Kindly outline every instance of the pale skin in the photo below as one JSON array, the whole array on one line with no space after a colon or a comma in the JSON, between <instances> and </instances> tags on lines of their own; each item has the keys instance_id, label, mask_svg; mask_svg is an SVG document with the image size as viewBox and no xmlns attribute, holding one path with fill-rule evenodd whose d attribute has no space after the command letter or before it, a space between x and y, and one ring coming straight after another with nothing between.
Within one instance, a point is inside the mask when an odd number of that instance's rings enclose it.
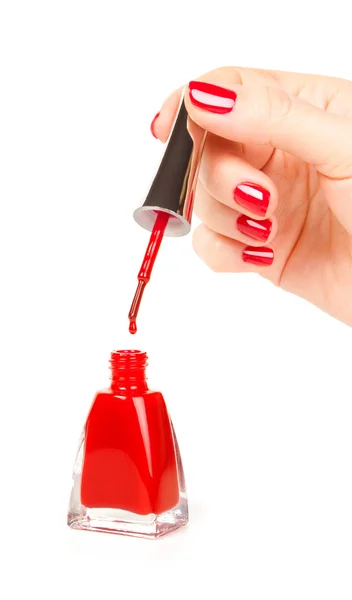
<instances>
[{"instance_id":1,"label":"pale skin","mask_svg":"<svg viewBox=\"0 0 352 600\"><path fill-rule=\"evenodd\" d=\"M218 272L256 272L287 291L302 297L347 325L352 326L352 82L331 77L232 67L216 69L196 79L237 93L234 109L225 114L217 114L193 104L187 87L185 93L185 102L191 121L208 133L201 166L195 202L195 211L202 223L193 233L194 250L210 268ZM259 216L235 202L233 189L244 183L259 185L270 193L266 214ZM178 106L181 90L177 90L166 100L154 125L154 134L163 142L167 141ZM238 230L237 219L244 214L258 223L264 219L270 222L271 231L267 240L257 240ZM248 246L273 248L274 259L271 265L263 266L243 261L243 251Z\"/></svg>"}]
</instances>

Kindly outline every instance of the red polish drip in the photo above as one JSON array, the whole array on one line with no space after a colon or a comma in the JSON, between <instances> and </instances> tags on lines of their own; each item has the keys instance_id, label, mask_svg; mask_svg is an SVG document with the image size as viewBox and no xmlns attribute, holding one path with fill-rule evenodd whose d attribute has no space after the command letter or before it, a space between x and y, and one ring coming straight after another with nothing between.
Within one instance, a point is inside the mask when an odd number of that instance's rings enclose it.
<instances>
[{"instance_id":1,"label":"red polish drip","mask_svg":"<svg viewBox=\"0 0 352 600\"><path fill-rule=\"evenodd\" d=\"M112 352L111 357L111 388L97 393L86 422L85 431L85 444L80 495L82 504L87 507L96 508L123 509L141 515L160 514L176 506L179 500L179 485L175 443L172 426L162 393L148 389L146 374L147 357L145 353L134 350Z\"/></svg>"},{"instance_id":2,"label":"red polish drip","mask_svg":"<svg viewBox=\"0 0 352 600\"><path fill-rule=\"evenodd\" d=\"M132 335L136 333L137 332L137 328L136 323L134 320L130 320L129 331Z\"/></svg>"},{"instance_id":3,"label":"red polish drip","mask_svg":"<svg viewBox=\"0 0 352 600\"><path fill-rule=\"evenodd\" d=\"M150 279L152 271L164 234L170 215L164 212L159 212L154 225L146 252L138 275L138 285L131 306L128 317L130 322L129 331L131 334L135 334L137 330L136 322L143 294L146 286Z\"/></svg>"}]
</instances>

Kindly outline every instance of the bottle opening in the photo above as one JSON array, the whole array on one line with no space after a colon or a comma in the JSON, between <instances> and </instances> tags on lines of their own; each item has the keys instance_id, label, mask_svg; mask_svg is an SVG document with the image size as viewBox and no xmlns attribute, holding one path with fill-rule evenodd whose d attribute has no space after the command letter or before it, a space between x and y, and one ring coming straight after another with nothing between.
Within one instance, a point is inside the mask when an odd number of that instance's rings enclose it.
<instances>
[{"instance_id":1,"label":"bottle opening","mask_svg":"<svg viewBox=\"0 0 352 600\"><path fill-rule=\"evenodd\" d=\"M130 372L128 371L144 370L147 365L147 354L139 350L129 349L123 350L116 350L111 353L110 362L111 369L113 376L117 372L121 373L121 371Z\"/></svg>"},{"instance_id":2,"label":"bottle opening","mask_svg":"<svg viewBox=\"0 0 352 600\"><path fill-rule=\"evenodd\" d=\"M145 354L145 353L139 350L128 349L125 350L116 350L112 352L112 355L124 356L128 356Z\"/></svg>"}]
</instances>

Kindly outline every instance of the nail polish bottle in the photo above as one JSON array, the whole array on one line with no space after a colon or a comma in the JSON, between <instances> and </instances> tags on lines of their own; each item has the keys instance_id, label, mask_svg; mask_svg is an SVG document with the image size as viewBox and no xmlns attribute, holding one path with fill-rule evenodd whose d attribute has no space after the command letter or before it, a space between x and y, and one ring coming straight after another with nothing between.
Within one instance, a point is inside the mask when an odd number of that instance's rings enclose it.
<instances>
[{"instance_id":1,"label":"nail polish bottle","mask_svg":"<svg viewBox=\"0 0 352 600\"><path fill-rule=\"evenodd\" d=\"M147 354L136 350L113 351L110 358L111 374L111 387L96 393L84 427L74 468L72 489L68 515L68 525L74 529L97 531L151 538L156 538L184 526L188 521L188 507L182 463L174 430L162 393L148 389L146 374Z\"/></svg>"}]
</instances>

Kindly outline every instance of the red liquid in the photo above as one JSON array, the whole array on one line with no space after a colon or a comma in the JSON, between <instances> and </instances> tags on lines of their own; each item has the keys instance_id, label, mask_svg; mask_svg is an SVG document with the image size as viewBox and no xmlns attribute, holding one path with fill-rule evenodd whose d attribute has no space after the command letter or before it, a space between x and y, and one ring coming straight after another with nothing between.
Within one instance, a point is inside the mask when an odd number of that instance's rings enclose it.
<instances>
[{"instance_id":1,"label":"red liquid","mask_svg":"<svg viewBox=\"0 0 352 600\"><path fill-rule=\"evenodd\" d=\"M136 333L137 331L137 326L135 320L131 319L130 318L129 331L132 335Z\"/></svg>"},{"instance_id":2,"label":"red liquid","mask_svg":"<svg viewBox=\"0 0 352 600\"><path fill-rule=\"evenodd\" d=\"M131 334L135 334L137 330L136 319L139 311L140 305L145 288L150 279L152 271L164 234L170 215L164 212L159 212L154 225L146 252L138 275L138 286L130 309L129 316L130 325L129 326L129 331Z\"/></svg>"},{"instance_id":3,"label":"red liquid","mask_svg":"<svg viewBox=\"0 0 352 600\"><path fill-rule=\"evenodd\" d=\"M143 367L137 361L146 363L146 354L135 351L126 351L112 354L112 380L111 389L97 393L86 423L85 434L85 449L81 485L81 503L90 508L111 508L125 510L142 515L153 513L160 514L176 506L179 501L179 487L175 448L172 427L162 393L148 390ZM113 360L118 361L118 367L114 369Z\"/></svg>"}]
</instances>

